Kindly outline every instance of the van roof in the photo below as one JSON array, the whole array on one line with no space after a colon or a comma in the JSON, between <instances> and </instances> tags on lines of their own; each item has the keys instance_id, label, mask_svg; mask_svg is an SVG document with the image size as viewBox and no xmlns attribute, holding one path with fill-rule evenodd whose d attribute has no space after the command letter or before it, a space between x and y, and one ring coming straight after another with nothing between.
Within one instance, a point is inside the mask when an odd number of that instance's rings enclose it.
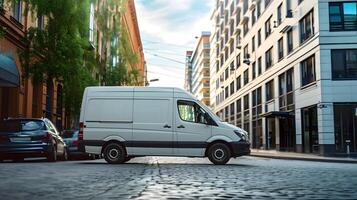
<instances>
[{"instance_id":1,"label":"van roof","mask_svg":"<svg viewBox=\"0 0 357 200\"><path fill-rule=\"evenodd\" d=\"M180 88L170 87L153 87L135 86L92 86L86 88L87 92L93 93L91 92L115 91L124 91L131 92L129 91L146 92L174 92L176 96L184 98L191 98L196 99L192 94Z\"/></svg>"}]
</instances>

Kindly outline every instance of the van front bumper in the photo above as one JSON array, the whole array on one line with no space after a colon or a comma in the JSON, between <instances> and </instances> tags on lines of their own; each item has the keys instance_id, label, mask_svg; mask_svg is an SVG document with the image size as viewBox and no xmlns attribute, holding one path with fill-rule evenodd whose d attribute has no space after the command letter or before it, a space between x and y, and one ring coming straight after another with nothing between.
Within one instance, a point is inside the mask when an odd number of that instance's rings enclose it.
<instances>
[{"instance_id":1,"label":"van front bumper","mask_svg":"<svg viewBox=\"0 0 357 200\"><path fill-rule=\"evenodd\" d=\"M251 151L250 150L250 143L246 141L240 141L238 142L231 142L230 144L233 151L232 153L232 157L237 157L247 155L249 155Z\"/></svg>"}]
</instances>

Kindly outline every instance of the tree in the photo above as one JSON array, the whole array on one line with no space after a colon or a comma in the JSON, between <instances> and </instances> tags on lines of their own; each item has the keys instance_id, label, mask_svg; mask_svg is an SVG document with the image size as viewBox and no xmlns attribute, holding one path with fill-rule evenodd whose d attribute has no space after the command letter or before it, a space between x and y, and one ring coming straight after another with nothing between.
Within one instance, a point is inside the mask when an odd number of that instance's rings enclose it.
<instances>
[{"instance_id":1,"label":"tree","mask_svg":"<svg viewBox=\"0 0 357 200\"><path fill-rule=\"evenodd\" d=\"M63 82L64 101L67 117L74 117L78 116L81 101L84 88L91 85L97 85L90 73L93 66L94 54L90 52L88 38L89 0L25 0L28 4L30 9L39 16L44 16L46 20L45 26L41 28L32 27L28 30L25 40L28 45L24 51L19 52L22 64L26 77L32 78L35 84L55 79ZM85 63L84 57L88 59ZM25 15L28 11L29 10L25 10Z\"/></svg>"},{"instance_id":2,"label":"tree","mask_svg":"<svg viewBox=\"0 0 357 200\"><path fill-rule=\"evenodd\" d=\"M138 56L132 49L129 42L127 31L122 24L122 16L125 11L125 6L124 6L127 2L127 0L104 0L103 5L100 9L96 16L97 22L98 25L103 34L103 41L109 44L109 55L103 59L102 65L104 65L105 73L104 72L105 80L105 85L140 85L139 75L139 71L135 67L138 61ZM113 20L112 26L108 26L108 21L110 21ZM128 70L130 66L130 71Z\"/></svg>"}]
</instances>

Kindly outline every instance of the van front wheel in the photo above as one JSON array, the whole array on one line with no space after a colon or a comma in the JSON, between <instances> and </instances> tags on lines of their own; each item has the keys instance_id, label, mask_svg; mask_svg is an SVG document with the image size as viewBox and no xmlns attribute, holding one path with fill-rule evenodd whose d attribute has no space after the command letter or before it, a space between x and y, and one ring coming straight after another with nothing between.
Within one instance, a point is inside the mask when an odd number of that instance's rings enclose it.
<instances>
[{"instance_id":1,"label":"van front wheel","mask_svg":"<svg viewBox=\"0 0 357 200\"><path fill-rule=\"evenodd\" d=\"M227 163L230 159L231 157L231 153L229 148L226 144L222 143L215 143L217 144L213 144L208 150L208 157L211 162L216 165L223 165Z\"/></svg>"},{"instance_id":2,"label":"van front wheel","mask_svg":"<svg viewBox=\"0 0 357 200\"><path fill-rule=\"evenodd\" d=\"M107 145L104 150L104 157L106 161L110 164L120 164L125 162L126 157L126 153L125 149L122 145L115 143L111 143Z\"/></svg>"}]
</instances>

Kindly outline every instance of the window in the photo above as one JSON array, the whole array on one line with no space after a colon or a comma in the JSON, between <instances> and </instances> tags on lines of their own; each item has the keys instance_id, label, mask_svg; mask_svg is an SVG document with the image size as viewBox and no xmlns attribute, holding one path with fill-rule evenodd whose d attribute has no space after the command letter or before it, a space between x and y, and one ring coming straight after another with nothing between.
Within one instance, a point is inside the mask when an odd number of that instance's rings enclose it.
<instances>
[{"instance_id":1,"label":"window","mask_svg":"<svg viewBox=\"0 0 357 200\"><path fill-rule=\"evenodd\" d=\"M281 38L280 40L279 38L278 45L278 54L279 60L283 59L284 55L284 51L283 38Z\"/></svg>"},{"instance_id":2,"label":"window","mask_svg":"<svg viewBox=\"0 0 357 200\"><path fill-rule=\"evenodd\" d=\"M237 127L241 127L242 125L242 104L241 99L238 99L236 102L236 125Z\"/></svg>"},{"instance_id":3,"label":"window","mask_svg":"<svg viewBox=\"0 0 357 200\"><path fill-rule=\"evenodd\" d=\"M253 140L253 144L252 142L253 148L258 148L262 147L263 142L262 131L262 121L260 115L262 112L262 106L261 91L261 87L258 88L252 92L252 125L253 131L252 129Z\"/></svg>"},{"instance_id":4,"label":"window","mask_svg":"<svg viewBox=\"0 0 357 200\"><path fill-rule=\"evenodd\" d=\"M271 33L271 21L272 15L265 23L265 38L267 38Z\"/></svg>"},{"instance_id":5,"label":"window","mask_svg":"<svg viewBox=\"0 0 357 200\"><path fill-rule=\"evenodd\" d=\"M356 31L357 29L357 2L331 2L330 4L329 2L329 7L330 31Z\"/></svg>"},{"instance_id":6,"label":"window","mask_svg":"<svg viewBox=\"0 0 357 200\"><path fill-rule=\"evenodd\" d=\"M281 24L282 20L282 4L280 4L277 9L277 26L279 26Z\"/></svg>"},{"instance_id":7,"label":"window","mask_svg":"<svg viewBox=\"0 0 357 200\"><path fill-rule=\"evenodd\" d=\"M267 51L265 53L265 68L266 70L270 68L273 64L272 51L273 47L272 47Z\"/></svg>"},{"instance_id":8,"label":"window","mask_svg":"<svg viewBox=\"0 0 357 200\"><path fill-rule=\"evenodd\" d=\"M249 49L248 44L244 47L243 51L244 57L244 59L249 59L249 51L248 47Z\"/></svg>"},{"instance_id":9,"label":"window","mask_svg":"<svg viewBox=\"0 0 357 200\"><path fill-rule=\"evenodd\" d=\"M272 80L268 82L265 87L266 87L266 100L267 102L273 99L274 99L274 80Z\"/></svg>"},{"instance_id":10,"label":"window","mask_svg":"<svg viewBox=\"0 0 357 200\"><path fill-rule=\"evenodd\" d=\"M234 94L235 90L234 79L230 84L230 96Z\"/></svg>"},{"instance_id":11,"label":"window","mask_svg":"<svg viewBox=\"0 0 357 200\"><path fill-rule=\"evenodd\" d=\"M253 36L252 39L252 52L256 51L255 50L255 36Z\"/></svg>"},{"instance_id":12,"label":"window","mask_svg":"<svg viewBox=\"0 0 357 200\"><path fill-rule=\"evenodd\" d=\"M224 58L226 62L229 56L228 52L228 48L225 48L225 54L224 52L225 56L224 54L225 58Z\"/></svg>"},{"instance_id":13,"label":"window","mask_svg":"<svg viewBox=\"0 0 357 200\"><path fill-rule=\"evenodd\" d=\"M95 21L94 16L94 4L95 3L91 2L90 7L90 11L89 26L89 41L93 43L94 41L94 22L95 24L94 19Z\"/></svg>"},{"instance_id":14,"label":"window","mask_svg":"<svg viewBox=\"0 0 357 200\"><path fill-rule=\"evenodd\" d=\"M271 2L273 0L265 0L265 8L267 8L267 7Z\"/></svg>"},{"instance_id":15,"label":"window","mask_svg":"<svg viewBox=\"0 0 357 200\"><path fill-rule=\"evenodd\" d=\"M37 26L39 30L42 30L44 27L44 17L42 16L38 16L37 19Z\"/></svg>"},{"instance_id":16,"label":"window","mask_svg":"<svg viewBox=\"0 0 357 200\"><path fill-rule=\"evenodd\" d=\"M291 53L294 47L293 46L293 33L291 28L287 33L287 48L288 54Z\"/></svg>"},{"instance_id":17,"label":"window","mask_svg":"<svg viewBox=\"0 0 357 200\"><path fill-rule=\"evenodd\" d=\"M229 76L229 71L228 66L225 70L225 76L224 80L227 80Z\"/></svg>"},{"instance_id":18,"label":"window","mask_svg":"<svg viewBox=\"0 0 357 200\"><path fill-rule=\"evenodd\" d=\"M229 86L225 87L225 98L226 100L229 96L229 87L227 87Z\"/></svg>"},{"instance_id":19,"label":"window","mask_svg":"<svg viewBox=\"0 0 357 200\"><path fill-rule=\"evenodd\" d=\"M261 29L259 29L257 35L257 39L258 41L257 40L258 46L258 48L261 44Z\"/></svg>"},{"instance_id":20,"label":"window","mask_svg":"<svg viewBox=\"0 0 357 200\"><path fill-rule=\"evenodd\" d=\"M293 69L289 69L289 70L279 76L279 109L282 111L290 111L295 109L294 104L294 90L293 92L294 85L293 87L294 82L293 80L294 76L293 73Z\"/></svg>"},{"instance_id":21,"label":"window","mask_svg":"<svg viewBox=\"0 0 357 200\"><path fill-rule=\"evenodd\" d=\"M246 85L249 81L249 74L248 70L249 69L245 70L243 75L244 77L244 85Z\"/></svg>"},{"instance_id":22,"label":"window","mask_svg":"<svg viewBox=\"0 0 357 200\"><path fill-rule=\"evenodd\" d=\"M241 76L238 76L236 79L236 89L237 91L241 89Z\"/></svg>"},{"instance_id":23,"label":"window","mask_svg":"<svg viewBox=\"0 0 357 200\"><path fill-rule=\"evenodd\" d=\"M298 4L299 4L304 1L302 0L298 0Z\"/></svg>"},{"instance_id":24,"label":"window","mask_svg":"<svg viewBox=\"0 0 357 200\"><path fill-rule=\"evenodd\" d=\"M0 0L0 10L3 9L4 0Z\"/></svg>"},{"instance_id":25,"label":"window","mask_svg":"<svg viewBox=\"0 0 357 200\"><path fill-rule=\"evenodd\" d=\"M248 0L244 0L243 3L243 15L247 12L248 8Z\"/></svg>"},{"instance_id":26,"label":"window","mask_svg":"<svg viewBox=\"0 0 357 200\"><path fill-rule=\"evenodd\" d=\"M259 18L261 14L261 1L257 1L256 9L257 11L257 18Z\"/></svg>"},{"instance_id":27,"label":"window","mask_svg":"<svg viewBox=\"0 0 357 200\"><path fill-rule=\"evenodd\" d=\"M260 56L258 59L257 68L258 76L261 75L262 71L262 60Z\"/></svg>"},{"instance_id":28,"label":"window","mask_svg":"<svg viewBox=\"0 0 357 200\"><path fill-rule=\"evenodd\" d=\"M252 79L253 81L256 77L256 64L254 61L252 64Z\"/></svg>"},{"instance_id":29,"label":"window","mask_svg":"<svg viewBox=\"0 0 357 200\"><path fill-rule=\"evenodd\" d=\"M349 147L351 152L357 152L357 119L355 116L355 110L357 106L357 104L355 103L334 103L333 107L335 138L336 150L337 152L346 153L347 146L346 139L350 139L350 142Z\"/></svg>"},{"instance_id":30,"label":"window","mask_svg":"<svg viewBox=\"0 0 357 200\"><path fill-rule=\"evenodd\" d=\"M314 33L314 26L313 11L311 11L301 19L299 23L300 29L300 43L302 43L311 37Z\"/></svg>"},{"instance_id":31,"label":"window","mask_svg":"<svg viewBox=\"0 0 357 200\"><path fill-rule=\"evenodd\" d=\"M233 53L234 49L234 43L233 39L230 43L230 55Z\"/></svg>"},{"instance_id":32,"label":"window","mask_svg":"<svg viewBox=\"0 0 357 200\"><path fill-rule=\"evenodd\" d=\"M238 54L236 58L236 68L238 69L240 67L241 63L240 54Z\"/></svg>"},{"instance_id":33,"label":"window","mask_svg":"<svg viewBox=\"0 0 357 200\"><path fill-rule=\"evenodd\" d=\"M247 23L246 21L243 25L243 36L244 36L248 33L249 29L248 21Z\"/></svg>"},{"instance_id":34,"label":"window","mask_svg":"<svg viewBox=\"0 0 357 200\"><path fill-rule=\"evenodd\" d=\"M228 122L229 116L229 108L227 105L224 110L224 121L227 122Z\"/></svg>"},{"instance_id":35,"label":"window","mask_svg":"<svg viewBox=\"0 0 357 200\"><path fill-rule=\"evenodd\" d=\"M301 86L304 86L313 82L316 81L315 66L315 57L314 55L301 62L301 75L302 79Z\"/></svg>"},{"instance_id":36,"label":"window","mask_svg":"<svg viewBox=\"0 0 357 200\"><path fill-rule=\"evenodd\" d=\"M230 70L231 74L234 72L235 68L234 64L234 60L232 60L232 62L230 64Z\"/></svg>"},{"instance_id":37,"label":"window","mask_svg":"<svg viewBox=\"0 0 357 200\"><path fill-rule=\"evenodd\" d=\"M235 104L234 106L235 102L234 102L232 103L231 103L229 107L230 107L230 115L229 122L230 124L234 124L234 120L235 116L234 117L235 108Z\"/></svg>"},{"instance_id":38,"label":"window","mask_svg":"<svg viewBox=\"0 0 357 200\"><path fill-rule=\"evenodd\" d=\"M248 94L243 97L244 102L243 100L244 115L243 113L244 119L244 127L243 127L245 131L249 132L250 128L249 126L250 124L250 120L249 105L249 94Z\"/></svg>"},{"instance_id":39,"label":"window","mask_svg":"<svg viewBox=\"0 0 357 200\"><path fill-rule=\"evenodd\" d=\"M13 3L13 18L17 20L20 24L22 21L22 2L23 1L19 0Z\"/></svg>"},{"instance_id":40,"label":"window","mask_svg":"<svg viewBox=\"0 0 357 200\"><path fill-rule=\"evenodd\" d=\"M357 49L343 49L339 50L331 50L332 68L332 79L334 80L353 79L357 79Z\"/></svg>"},{"instance_id":41,"label":"window","mask_svg":"<svg viewBox=\"0 0 357 200\"><path fill-rule=\"evenodd\" d=\"M255 24L256 20L255 10L254 8L251 12L252 26Z\"/></svg>"}]
</instances>

